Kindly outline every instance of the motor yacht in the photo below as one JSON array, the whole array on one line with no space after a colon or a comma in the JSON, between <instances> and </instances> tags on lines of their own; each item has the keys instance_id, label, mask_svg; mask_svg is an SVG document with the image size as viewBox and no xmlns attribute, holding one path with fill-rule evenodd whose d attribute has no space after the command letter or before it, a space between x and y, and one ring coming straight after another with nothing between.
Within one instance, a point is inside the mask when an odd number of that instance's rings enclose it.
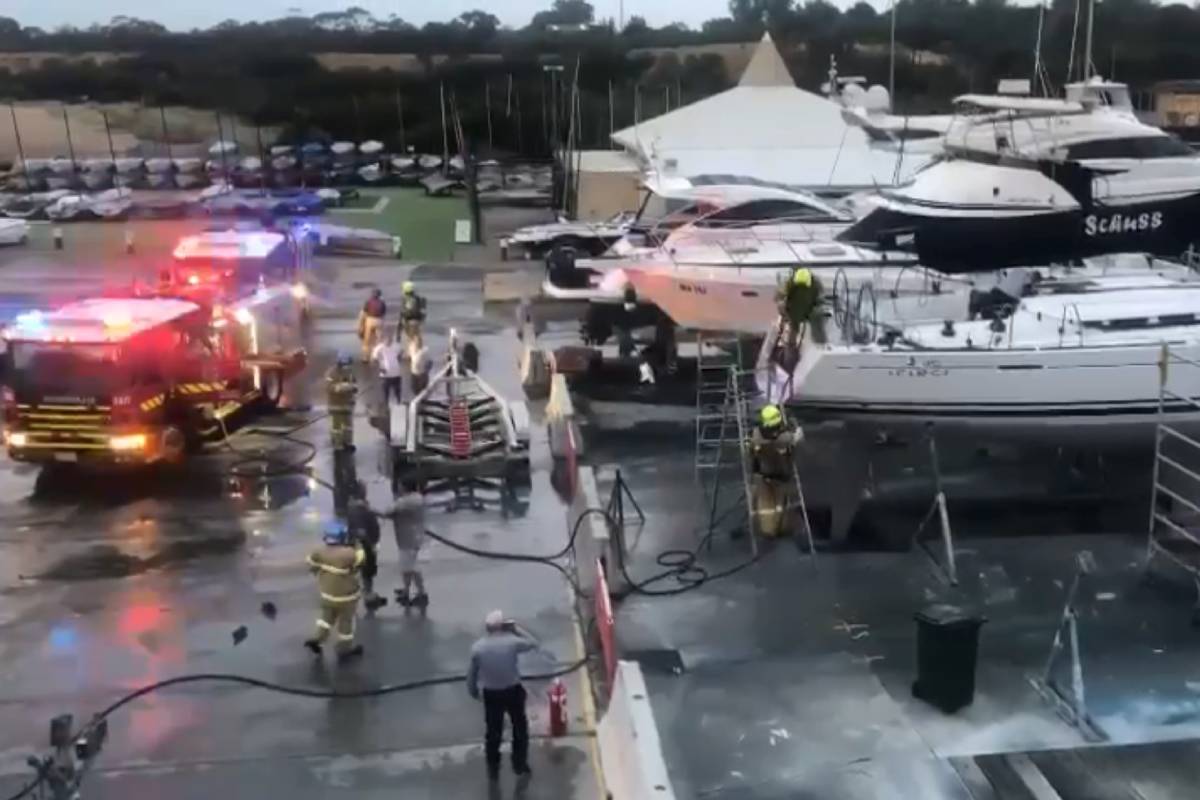
<instances>
[{"instance_id":1,"label":"motor yacht","mask_svg":"<svg viewBox=\"0 0 1200 800\"><path fill-rule=\"evenodd\" d=\"M1068 101L966 94L955 101L962 111L945 132L942 154L904 186L876 193L869 211L838 238L859 246L913 250L924 265L948 272L985 271L1013 265L1069 260L1104 253L1143 251L1169 256L1180 255L1197 238L1194 220L1200 209L1200 156L1171 134L1138 121L1122 104L1098 105L1091 95ZM1096 84L1090 88L1112 94L1117 90Z\"/></svg>"}]
</instances>

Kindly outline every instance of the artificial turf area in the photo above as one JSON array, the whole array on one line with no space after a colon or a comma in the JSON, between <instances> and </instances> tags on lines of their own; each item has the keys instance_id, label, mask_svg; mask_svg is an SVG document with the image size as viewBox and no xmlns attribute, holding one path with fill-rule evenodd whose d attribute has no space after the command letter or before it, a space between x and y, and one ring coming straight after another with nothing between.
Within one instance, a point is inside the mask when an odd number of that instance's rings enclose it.
<instances>
[{"instance_id":1,"label":"artificial turf area","mask_svg":"<svg viewBox=\"0 0 1200 800\"><path fill-rule=\"evenodd\" d=\"M360 199L354 202L354 208L331 209L329 213L340 223L356 227L372 228L402 237L405 260L431 262L452 260L454 252L454 228L456 219L470 219L466 199L460 196L428 197L422 188L387 188L362 190ZM378 214L370 212L380 197L388 197L388 203Z\"/></svg>"}]
</instances>

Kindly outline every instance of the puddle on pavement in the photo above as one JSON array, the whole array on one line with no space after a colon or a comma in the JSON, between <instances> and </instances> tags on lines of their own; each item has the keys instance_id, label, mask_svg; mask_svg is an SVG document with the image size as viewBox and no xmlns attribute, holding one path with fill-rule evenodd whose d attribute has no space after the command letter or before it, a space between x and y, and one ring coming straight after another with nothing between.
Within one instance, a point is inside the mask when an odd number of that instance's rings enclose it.
<instances>
[{"instance_id":1,"label":"puddle on pavement","mask_svg":"<svg viewBox=\"0 0 1200 800\"><path fill-rule=\"evenodd\" d=\"M208 532L202 537L192 537L170 541L151 555L143 557L126 553L111 545L95 545L82 552L66 556L41 573L31 577L43 580L76 581L126 577L210 557L228 555L242 548L247 538L241 528Z\"/></svg>"}]
</instances>

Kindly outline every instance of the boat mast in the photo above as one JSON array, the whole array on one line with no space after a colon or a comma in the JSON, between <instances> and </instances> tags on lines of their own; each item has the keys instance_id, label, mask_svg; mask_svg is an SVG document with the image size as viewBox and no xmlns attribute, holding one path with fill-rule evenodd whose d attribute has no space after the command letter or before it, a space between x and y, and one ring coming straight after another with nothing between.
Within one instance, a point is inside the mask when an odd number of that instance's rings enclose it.
<instances>
[{"instance_id":1,"label":"boat mast","mask_svg":"<svg viewBox=\"0 0 1200 800\"><path fill-rule=\"evenodd\" d=\"M1035 47L1035 59L1031 86L1041 88L1043 96L1047 95L1044 78L1042 74L1043 67L1041 61L1040 52L1042 41L1044 22L1045 6L1044 1L1039 7L1039 12L1037 32Z\"/></svg>"},{"instance_id":2,"label":"boat mast","mask_svg":"<svg viewBox=\"0 0 1200 800\"><path fill-rule=\"evenodd\" d=\"M890 31L889 66L889 111L894 110L895 106L895 65L896 31L897 0L892 0L891 10Z\"/></svg>"},{"instance_id":3,"label":"boat mast","mask_svg":"<svg viewBox=\"0 0 1200 800\"><path fill-rule=\"evenodd\" d=\"M1093 72L1092 50L1093 44L1094 14L1095 0L1089 0L1088 5L1088 13L1083 64L1083 80L1086 81L1092 76Z\"/></svg>"}]
</instances>

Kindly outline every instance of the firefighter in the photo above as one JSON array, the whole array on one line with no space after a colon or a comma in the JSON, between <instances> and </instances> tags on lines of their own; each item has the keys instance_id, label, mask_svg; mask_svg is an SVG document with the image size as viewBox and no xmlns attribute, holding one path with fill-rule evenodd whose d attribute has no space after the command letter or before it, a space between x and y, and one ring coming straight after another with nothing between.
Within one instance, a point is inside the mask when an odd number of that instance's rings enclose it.
<instances>
[{"instance_id":1,"label":"firefighter","mask_svg":"<svg viewBox=\"0 0 1200 800\"><path fill-rule=\"evenodd\" d=\"M335 519L326 526L323 538L323 545L308 556L307 563L316 576L320 597L320 612L316 622L316 635L303 644L318 657L323 654L323 643L333 631L339 662L344 663L363 654L363 647L355 642L356 611L361 592L359 573L365 558L364 551L353 542L348 526Z\"/></svg>"},{"instance_id":2,"label":"firefighter","mask_svg":"<svg viewBox=\"0 0 1200 800\"><path fill-rule=\"evenodd\" d=\"M785 515L794 481L794 452L799 433L788 428L780 408L772 404L764 407L760 413L760 423L753 431L750 444L752 467L755 516L758 521L759 532L766 536L777 536L787 532Z\"/></svg>"},{"instance_id":3,"label":"firefighter","mask_svg":"<svg viewBox=\"0 0 1200 800\"><path fill-rule=\"evenodd\" d=\"M386 304L383 300L381 290L377 288L372 290L370 298L365 302L358 319L358 335L360 339L362 348L362 360L365 362L369 360L376 344L379 340L387 310Z\"/></svg>"},{"instance_id":4,"label":"firefighter","mask_svg":"<svg viewBox=\"0 0 1200 800\"><path fill-rule=\"evenodd\" d=\"M792 271L787 281L778 288L776 300L783 327L780 338L784 352L785 368L793 369L799 358L799 348L806 334L810 332L814 343L825 342L823 312L821 308L822 288L820 280L806 267L798 267Z\"/></svg>"},{"instance_id":5,"label":"firefighter","mask_svg":"<svg viewBox=\"0 0 1200 800\"><path fill-rule=\"evenodd\" d=\"M425 298L416 293L413 281L405 281L402 286L401 323L404 334L410 339L420 341L421 335L421 327L426 317L426 303Z\"/></svg>"},{"instance_id":6,"label":"firefighter","mask_svg":"<svg viewBox=\"0 0 1200 800\"><path fill-rule=\"evenodd\" d=\"M361 572L362 586L364 594L364 606L370 615L387 604L387 599L374 592L374 580L378 572L377 551L381 533L378 519L368 504L366 486L362 481L355 481L347 509L347 522L352 542L362 549L364 556Z\"/></svg>"},{"instance_id":7,"label":"firefighter","mask_svg":"<svg viewBox=\"0 0 1200 800\"><path fill-rule=\"evenodd\" d=\"M337 361L326 377L327 401L328 409L331 420L331 446L336 449L353 449L353 420L358 390L351 357L345 354L339 354Z\"/></svg>"}]
</instances>

